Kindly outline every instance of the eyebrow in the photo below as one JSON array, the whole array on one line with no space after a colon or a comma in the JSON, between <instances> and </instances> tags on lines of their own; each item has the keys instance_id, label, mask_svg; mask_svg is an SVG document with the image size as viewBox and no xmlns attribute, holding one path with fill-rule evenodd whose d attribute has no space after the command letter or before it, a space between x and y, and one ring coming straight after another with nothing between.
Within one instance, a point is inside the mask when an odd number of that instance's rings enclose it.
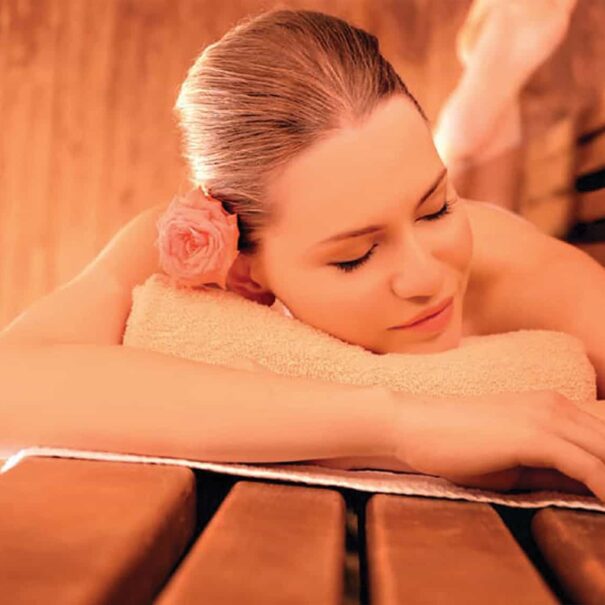
<instances>
[{"instance_id":1,"label":"eyebrow","mask_svg":"<svg viewBox=\"0 0 605 605\"><path fill-rule=\"evenodd\" d=\"M382 225L371 225L366 227L352 230L340 233L327 238L317 243L316 246L322 245L330 242L337 241L368 234L378 231L385 227ZM431 185L419 200L416 207L418 207L432 195L447 175L447 168L443 168L443 169Z\"/></svg>"}]
</instances>

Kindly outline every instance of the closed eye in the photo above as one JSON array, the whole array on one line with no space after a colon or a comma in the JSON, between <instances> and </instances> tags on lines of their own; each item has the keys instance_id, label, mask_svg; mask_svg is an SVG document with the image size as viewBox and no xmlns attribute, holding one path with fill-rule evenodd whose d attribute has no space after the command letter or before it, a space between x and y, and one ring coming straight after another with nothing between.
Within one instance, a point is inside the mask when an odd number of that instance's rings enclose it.
<instances>
[{"instance_id":1,"label":"closed eye","mask_svg":"<svg viewBox=\"0 0 605 605\"><path fill-rule=\"evenodd\" d=\"M328 263L345 272L349 272L354 270L369 260L378 244L374 244L366 254L360 258L349 261L345 261L333 263ZM451 208L455 200L451 199L445 201L443 207L436 213L423 217L423 220L432 221L439 219L451 212Z\"/></svg>"},{"instance_id":2,"label":"closed eye","mask_svg":"<svg viewBox=\"0 0 605 605\"><path fill-rule=\"evenodd\" d=\"M377 245L378 244L374 244L366 254L362 257L358 259L353 260L334 263L329 263L335 266L341 270L348 272L352 271L367 261L372 256L373 252Z\"/></svg>"}]
</instances>

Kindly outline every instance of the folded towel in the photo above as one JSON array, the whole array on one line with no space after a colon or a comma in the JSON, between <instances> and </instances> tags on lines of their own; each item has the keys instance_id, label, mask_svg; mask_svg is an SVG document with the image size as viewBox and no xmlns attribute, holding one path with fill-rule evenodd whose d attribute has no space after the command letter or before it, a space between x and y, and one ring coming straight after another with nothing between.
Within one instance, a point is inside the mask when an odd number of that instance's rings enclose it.
<instances>
[{"instance_id":1,"label":"folded towel","mask_svg":"<svg viewBox=\"0 0 605 605\"><path fill-rule=\"evenodd\" d=\"M524 330L497 335L465 337L459 348L435 354L376 354L336 338L283 313L279 303L270 308L223 290L173 288L162 274L155 274L133 290L133 304L124 335L123 344L210 363L235 367L264 368L283 375L298 376L352 384L380 384L409 393L455 395L552 389L575 401L596 400L596 374L579 339L560 332L537 330ZM549 505L605 512L605 505L598 498L545 490L526 493L506 493L462 487L438 477L389 471L332 469L308 463L266 464L216 463L195 460L133 455L121 453L34 447L22 450L8 459L2 470L6 470L26 456L52 456L179 465L230 474L404 495L416 495L486 502L524 508L535 508Z\"/></svg>"},{"instance_id":2,"label":"folded towel","mask_svg":"<svg viewBox=\"0 0 605 605\"><path fill-rule=\"evenodd\" d=\"M225 290L173 288L162 274L154 274L143 284L133 289L133 303L123 339L123 345L148 349L190 359L233 367L261 367L282 375L306 377L328 381L364 385L382 384L390 388L415 394L471 395L488 393L552 389L575 401L596 400L596 372L586 354L582 341L565 333L541 330L524 330L495 335L465 337L457 349L431 354L376 354L359 346L350 344L294 318L279 312L279 307L270 308Z\"/></svg>"}]
</instances>

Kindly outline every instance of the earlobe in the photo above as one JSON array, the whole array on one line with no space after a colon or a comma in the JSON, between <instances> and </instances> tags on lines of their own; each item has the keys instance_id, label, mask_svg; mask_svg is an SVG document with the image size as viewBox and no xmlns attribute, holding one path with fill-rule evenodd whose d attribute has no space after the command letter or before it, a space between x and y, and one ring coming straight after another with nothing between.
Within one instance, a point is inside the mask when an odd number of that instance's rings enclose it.
<instances>
[{"instance_id":1,"label":"earlobe","mask_svg":"<svg viewBox=\"0 0 605 605\"><path fill-rule=\"evenodd\" d=\"M275 300L275 295L267 288L262 284L252 278L252 259L244 254L239 253L229 271L226 282L227 290L234 292L246 298L267 306L271 306Z\"/></svg>"}]
</instances>

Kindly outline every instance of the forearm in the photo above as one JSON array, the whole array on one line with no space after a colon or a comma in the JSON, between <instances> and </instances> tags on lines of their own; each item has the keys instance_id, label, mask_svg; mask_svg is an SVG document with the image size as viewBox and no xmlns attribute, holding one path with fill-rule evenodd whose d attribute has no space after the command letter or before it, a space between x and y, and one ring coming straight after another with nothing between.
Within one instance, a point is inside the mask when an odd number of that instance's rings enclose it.
<instances>
[{"instance_id":1,"label":"forearm","mask_svg":"<svg viewBox=\"0 0 605 605\"><path fill-rule=\"evenodd\" d=\"M337 457L310 461L315 464L330 468L349 470L371 470L410 473L419 473L415 469L393 455L383 456L372 455L374 456L359 456ZM573 488L587 490L582 485L559 472L552 470L534 470L522 473L518 488L535 489L548 485L553 489L569 490ZM605 400L574 402L574 404L601 420L605 421Z\"/></svg>"},{"instance_id":2,"label":"forearm","mask_svg":"<svg viewBox=\"0 0 605 605\"><path fill-rule=\"evenodd\" d=\"M392 449L393 414L397 411L388 391L381 388L338 384L227 368L130 347L68 344L30 347L10 346L0 348L0 448L4 450L36 445L191 458L206 461L241 462L282 462L345 456L389 455Z\"/></svg>"}]
</instances>

